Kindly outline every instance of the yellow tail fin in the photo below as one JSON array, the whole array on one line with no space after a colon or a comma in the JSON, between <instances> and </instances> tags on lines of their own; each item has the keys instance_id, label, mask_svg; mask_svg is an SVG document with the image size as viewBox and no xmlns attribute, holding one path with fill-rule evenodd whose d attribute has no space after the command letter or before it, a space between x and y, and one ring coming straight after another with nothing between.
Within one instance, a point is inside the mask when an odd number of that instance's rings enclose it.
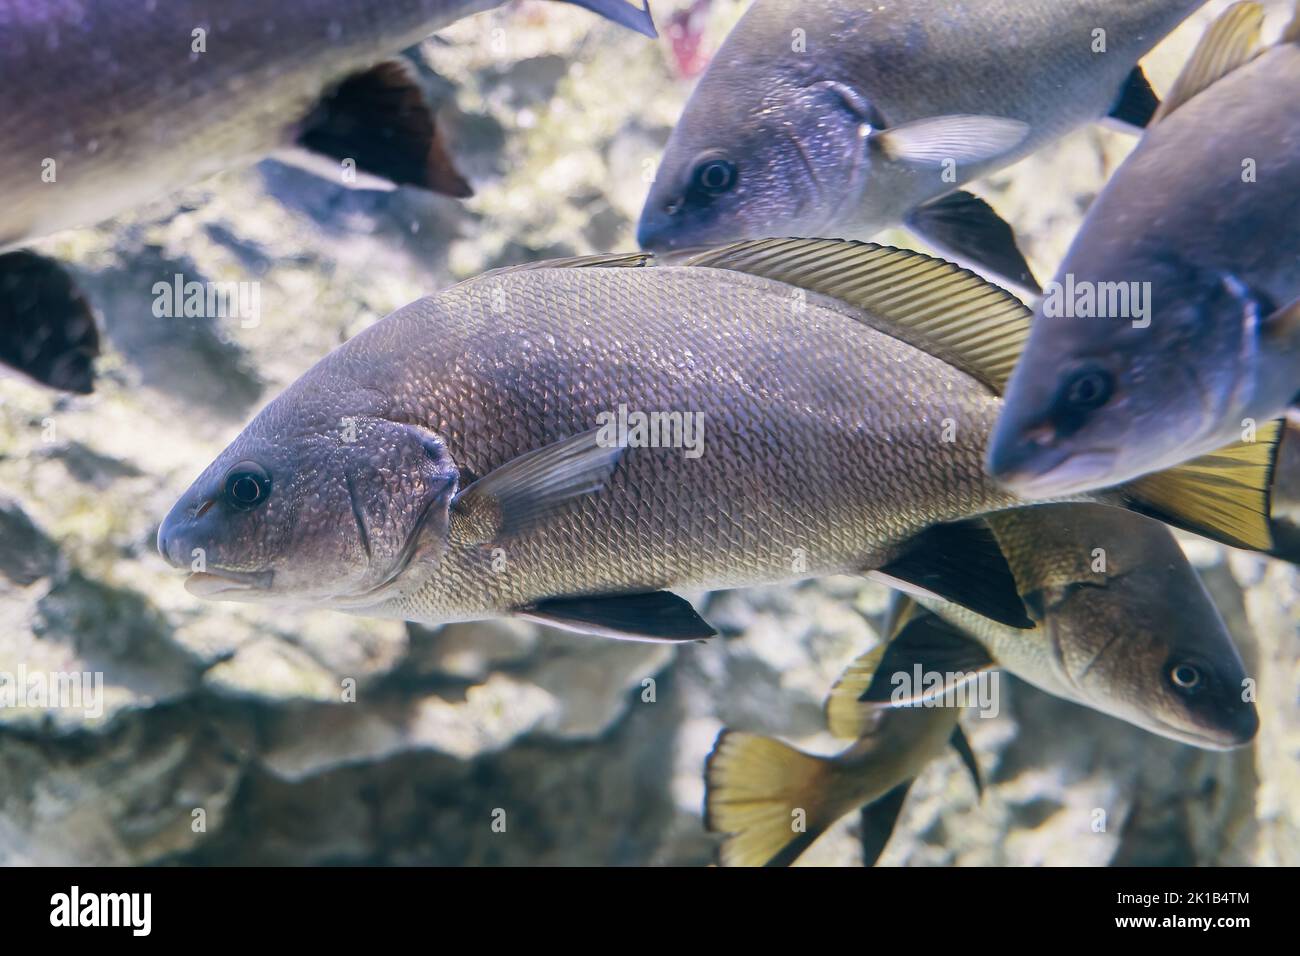
<instances>
[{"instance_id":1,"label":"yellow tail fin","mask_svg":"<svg viewBox=\"0 0 1300 956\"><path fill-rule=\"evenodd\" d=\"M806 754L774 739L745 733L722 730L706 766L705 829L731 834L722 846L720 863L725 866L786 866L807 849L836 818L826 819L822 804L828 792L827 780L835 771L831 760Z\"/></svg>"}]
</instances>

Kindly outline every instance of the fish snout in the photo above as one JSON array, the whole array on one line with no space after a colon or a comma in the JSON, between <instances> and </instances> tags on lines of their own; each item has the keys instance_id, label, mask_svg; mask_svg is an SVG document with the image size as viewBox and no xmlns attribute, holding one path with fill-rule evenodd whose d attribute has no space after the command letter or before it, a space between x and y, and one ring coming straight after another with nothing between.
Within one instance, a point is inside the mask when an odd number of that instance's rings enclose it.
<instances>
[{"instance_id":1,"label":"fish snout","mask_svg":"<svg viewBox=\"0 0 1300 956\"><path fill-rule=\"evenodd\" d=\"M638 223L636 237L638 245L643 249L648 251L665 250L672 248L673 217L669 213L655 211L647 205Z\"/></svg>"},{"instance_id":2,"label":"fish snout","mask_svg":"<svg viewBox=\"0 0 1300 956\"><path fill-rule=\"evenodd\" d=\"M194 508L188 507L182 498L172 509L159 525L156 541L158 551L162 558L174 567L184 570L190 570L192 549L191 544L195 521L207 511L212 502L207 500Z\"/></svg>"},{"instance_id":3,"label":"fish snout","mask_svg":"<svg viewBox=\"0 0 1300 956\"><path fill-rule=\"evenodd\" d=\"M1002 422L995 430L986 461L986 469L991 476L1006 485L1013 488L1027 483L1049 471L1059 463L1058 456L1052 454L1056 443L1056 431L1050 424L1044 423L1026 428L1013 426L1008 422Z\"/></svg>"}]
</instances>

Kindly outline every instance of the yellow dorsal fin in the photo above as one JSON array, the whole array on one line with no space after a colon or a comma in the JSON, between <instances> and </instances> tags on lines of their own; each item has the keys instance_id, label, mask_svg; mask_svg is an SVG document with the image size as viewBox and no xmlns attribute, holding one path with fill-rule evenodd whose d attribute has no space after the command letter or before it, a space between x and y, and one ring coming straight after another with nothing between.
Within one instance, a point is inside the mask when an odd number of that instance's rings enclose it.
<instances>
[{"instance_id":1,"label":"yellow dorsal fin","mask_svg":"<svg viewBox=\"0 0 1300 956\"><path fill-rule=\"evenodd\" d=\"M891 603L884 626L884 639L882 643L854 659L835 682L825 702L826 719L829 732L839 739L859 739L872 729L880 716L879 708L863 704L859 699L870 685L889 644L909 622L918 609L916 602L909 596L896 592L891 597Z\"/></svg>"},{"instance_id":2,"label":"yellow dorsal fin","mask_svg":"<svg viewBox=\"0 0 1300 956\"><path fill-rule=\"evenodd\" d=\"M937 356L974 376L1000 395L1028 336L1030 311L1016 296L953 263L917 252L864 242L822 239L771 239L739 242L691 257L683 265L733 270L774 279L839 300L865 313L864 321L883 332Z\"/></svg>"},{"instance_id":3,"label":"yellow dorsal fin","mask_svg":"<svg viewBox=\"0 0 1300 956\"><path fill-rule=\"evenodd\" d=\"M1151 126L1158 123L1194 97L1251 60L1259 50L1264 11L1262 5L1254 0L1243 0L1228 8L1208 29L1153 118Z\"/></svg>"},{"instance_id":4,"label":"yellow dorsal fin","mask_svg":"<svg viewBox=\"0 0 1300 956\"><path fill-rule=\"evenodd\" d=\"M1284 423L1279 420L1260 425L1254 442L1239 442L1176 467L1141 478L1125 486L1123 491L1135 508L1169 523L1233 546L1266 552L1273 547L1269 523L1272 474Z\"/></svg>"}]
</instances>

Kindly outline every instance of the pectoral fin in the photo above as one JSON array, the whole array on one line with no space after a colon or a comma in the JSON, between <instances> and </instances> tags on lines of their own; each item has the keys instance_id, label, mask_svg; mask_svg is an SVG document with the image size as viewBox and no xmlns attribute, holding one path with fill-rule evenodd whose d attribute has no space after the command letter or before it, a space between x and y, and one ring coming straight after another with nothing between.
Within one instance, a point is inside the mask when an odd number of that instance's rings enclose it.
<instances>
[{"instance_id":1,"label":"pectoral fin","mask_svg":"<svg viewBox=\"0 0 1300 956\"><path fill-rule=\"evenodd\" d=\"M451 504L451 534L453 542L460 545L486 544L509 537L544 520L561 507L575 499L596 492L606 484L624 449L618 446L606 446L599 442L600 429L593 429L525 454L499 467L459 492Z\"/></svg>"},{"instance_id":2,"label":"pectoral fin","mask_svg":"<svg viewBox=\"0 0 1300 956\"><path fill-rule=\"evenodd\" d=\"M982 797L983 793L983 783L977 760L969 743L960 725L953 728L950 742L955 749L971 776L978 795Z\"/></svg>"},{"instance_id":3,"label":"pectoral fin","mask_svg":"<svg viewBox=\"0 0 1300 956\"><path fill-rule=\"evenodd\" d=\"M614 22L651 38L658 36L647 0L643 0L639 3L634 3L629 0L560 0L583 8Z\"/></svg>"},{"instance_id":4,"label":"pectoral fin","mask_svg":"<svg viewBox=\"0 0 1300 956\"><path fill-rule=\"evenodd\" d=\"M94 380L93 361L99 354L99 337L91 309L69 273L57 262L28 251L22 250L0 255L0 361L39 383L58 390L88 395L92 390Z\"/></svg>"},{"instance_id":5,"label":"pectoral fin","mask_svg":"<svg viewBox=\"0 0 1300 956\"><path fill-rule=\"evenodd\" d=\"M908 216L906 225L945 254L987 270L1037 294L1041 293L1041 288L1019 247L1012 227L1001 218L988 203L968 192L957 191L919 207Z\"/></svg>"},{"instance_id":6,"label":"pectoral fin","mask_svg":"<svg viewBox=\"0 0 1300 956\"><path fill-rule=\"evenodd\" d=\"M435 119L411 67L403 60L390 60L348 77L327 93L303 124L297 145L342 164L350 160L358 173L373 175L398 185L411 185L458 198L472 196L472 189L454 165L438 132Z\"/></svg>"},{"instance_id":7,"label":"pectoral fin","mask_svg":"<svg viewBox=\"0 0 1300 956\"><path fill-rule=\"evenodd\" d=\"M1117 100L1107 117L1125 127L1140 132L1151 122L1160 106L1160 100L1152 88L1141 66L1137 66L1128 76Z\"/></svg>"},{"instance_id":8,"label":"pectoral fin","mask_svg":"<svg viewBox=\"0 0 1300 956\"><path fill-rule=\"evenodd\" d=\"M699 616L689 602L669 592L658 591L641 594L558 598L546 599L515 610L517 616L573 631L621 640L652 642L682 642L708 639L716 635L716 630Z\"/></svg>"},{"instance_id":9,"label":"pectoral fin","mask_svg":"<svg viewBox=\"0 0 1300 956\"><path fill-rule=\"evenodd\" d=\"M1011 570L993 533L981 520L971 520L934 526L910 540L901 555L870 574L907 593L918 593L940 598L967 608L982 616L1011 627L1025 629L1035 626L1026 611Z\"/></svg>"},{"instance_id":10,"label":"pectoral fin","mask_svg":"<svg viewBox=\"0 0 1300 956\"><path fill-rule=\"evenodd\" d=\"M995 667L995 663L983 646L931 612L917 606L911 614L896 638L887 645L870 684L860 697L861 702L883 706L915 706L938 698L977 677L980 672ZM918 685L914 678L918 668L922 675L939 675L934 681L924 680ZM906 675L906 683L896 680L894 675Z\"/></svg>"},{"instance_id":11,"label":"pectoral fin","mask_svg":"<svg viewBox=\"0 0 1300 956\"><path fill-rule=\"evenodd\" d=\"M895 787L879 799L863 807L860 816L860 837L863 859L863 866L868 867L875 865L891 837L913 781L909 780Z\"/></svg>"},{"instance_id":12,"label":"pectoral fin","mask_svg":"<svg viewBox=\"0 0 1300 956\"><path fill-rule=\"evenodd\" d=\"M1002 117L958 114L928 118L878 131L872 134L869 142L891 160L925 166L942 167L945 163L974 164L996 159L1011 152L1023 143L1030 131L1029 125L1019 120Z\"/></svg>"}]
</instances>

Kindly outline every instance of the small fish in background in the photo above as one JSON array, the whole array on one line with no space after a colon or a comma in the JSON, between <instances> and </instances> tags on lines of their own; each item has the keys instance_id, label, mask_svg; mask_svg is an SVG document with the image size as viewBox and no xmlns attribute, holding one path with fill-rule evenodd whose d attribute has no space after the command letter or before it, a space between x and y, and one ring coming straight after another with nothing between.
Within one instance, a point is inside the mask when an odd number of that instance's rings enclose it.
<instances>
[{"instance_id":1,"label":"small fish in background","mask_svg":"<svg viewBox=\"0 0 1300 956\"><path fill-rule=\"evenodd\" d=\"M943 252L1036 292L1038 287L1009 227L987 203L959 187L1019 160L1078 127L1109 117L1134 128L1144 126L1159 103L1136 63L1204 0L936 0L875 4L854 0L755 0L712 59L671 135L640 218L637 241L646 249L660 252L770 236L869 237L889 227L905 225Z\"/></svg>"},{"instance_id":2,"label":"small fish in background","mask_svg":"<svg viewBox=\"0 0 1300 956\"><path fill-rule=\"evenodd\" d=\"M648 254L585 257L497 270L401 308L332 352L267 406L177 501L158 529L158 551L175 567L191 571L186 587L199 597L337 608L350 613L434 623L512 615L593 634L644 640L694 640L714 632L673 590L739 587L838 573L870 573L897 587L939 596L1014 627L1032 627L1006 558L980 516L1022 504L983 473L986 440L1000 407L1000 390L1028 333L1028 311L1016 297L953 264L914 252L835 240L772 240L727 246L674 266L647 267ZM1242 547L1268 548L1267 492L1277 425L1262 428L1260 440L1100 497ZM627 411L656 418L659 426L619 436L610 419Z\"/></svg>"},{"instance_id":3,"label":"small fish in background","mask_svg":"<svg viewBox=\"0 0 1300 956\"><path fill-rule=\"evenodd\" d=\"M1207 32L1145 136L1098 197L1038 310L1029 342L1007 390L1007 404L994 435L988 462L991 473L1028 498L1053 498L1116 484L1175 464L1248 434L1252 424L1282 415L1300 391L1300 261L1294 248L1295 226L1300 219L1300 117L1290 93L1300 87L1300 15L1287 29L1280 44L1258 51L1264 9L1249 1L1233 5Z\"/></svg>"},{"instance_id":4,"label":"small fish in background","mask_svg":"<svg viewBox=\"0 0 1300 956\"><path fill-rule=\"evenodd\" d=\"M455 197L471 196L471 187L456 169L412 68L395 54L462 17L498 6L500 0L311 0L268 3L252 0L168 0L164 3L42 3L31 0L0 0L0 31L5 51L0 60L0 284L11 290L33 276L31 254L1 253L62 230L98 222L216 173L275 155L347 184L373 188L408 185ZM0 335L54 344L94 319L80 295L67 298L61 285L47 278L60 266L48 259L43 280L18 292L22 306L0 304ZM88 392L83 365L89 351L70 351L66 364L77 372L47 373L45 345L0 350L0 358L59 389L64 381ZM623 0L558 0L583 7L652 37L656 35L648 7Z\"/></svg>"},{"instance_id":5,"label":"small fish in background","mask_svg":"<svg viewBox=\"0 0 1300 956\"><path fill-rule=\"evenodd\" d=\"M828 728L837 738L858 738L852 746L832 758L810 755L770 738L723 730L706 767L706 828L730 834L720 850L723 865L788 865L840 818L863 805L864 862L871 865L885 846L913 778L952 742L980 788L978 766L958 723L961 685L999 666L1045 691L1126 721L1158 735L1205 749L1227 749L1247 745L1259 729L1254 703L1243 699L1245 668L1220 615L1169 529L1157 522L1098 505L1060 504L1009 511L986 519L1003 547L1037 625L1030 631L1007 628L952 604L897 595L884 632L889 640L852 663L827 699ZM935 676L934 684L899 680L918 672Z\"/></svg>"},{"instance_id":6,"label":"small fish in background","mask_svg":"<svg viewBox=\"0 0 1300 956\"><path fill-rule=\"evenodd\" d=\"M703 72L709 61L709 55L705 50L702 43L705 26L712 0L693 0L690 6L673 14L664 32L669 42L672 55L671 62L678 77L684 79L693 78Z\"/></svg>"}]
</instances>

